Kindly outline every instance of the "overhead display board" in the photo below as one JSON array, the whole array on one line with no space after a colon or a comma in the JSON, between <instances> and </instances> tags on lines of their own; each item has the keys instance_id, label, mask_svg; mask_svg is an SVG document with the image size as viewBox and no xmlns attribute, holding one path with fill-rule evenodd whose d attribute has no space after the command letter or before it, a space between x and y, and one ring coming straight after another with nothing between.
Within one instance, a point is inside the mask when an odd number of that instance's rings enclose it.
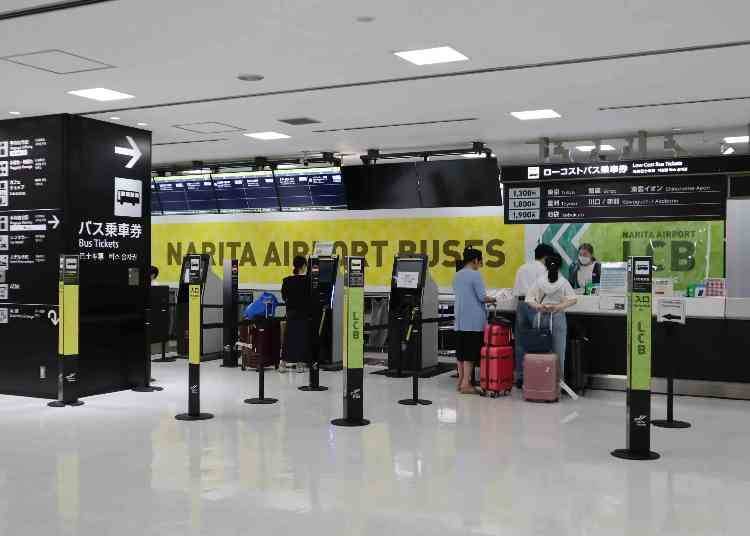
<instances>
[{"instance_id":1,"label":"overhead display board","mask_svg":"<svg viewBox=\"0 0 750 536\"><path fill-rule=\"evenodd\" d=\"M696 220L723 219L726 212L726 180L727 174L750 170L750 159L741 156L728 162L722 159L711 158L647 160L641 161L552 164L536 166L517 166L502 168L502 179L505 186L505 222L518 224L668 220Z\"/></svg>"},{"instance_id":2,"label":"overhead display board","mask_svg":"<svg viewBox=\"0 0 750 536\"><path fill-rule=\"evenodd\" d=\"M547 183L533 187L510 185L506 187L507 202L505 208L506 222L513 223L608 222L632 220L659 220L722 219L725 214L726 192L726 180L715 176L691 177L684 178L638 179L557 183Z\"/></svg>"},{"instance_id":3,"label":"overhead display board","mask_svg":"<svg viewBox=\"0 0 750 536\"><path fill-rule=\"evenodd\" d=\"M750 171L750 157L744 155L732 156L680 158L670 158L616 161L549 163L526 166L502 166L502 182L534 180L556 180L614 178L634 178L670 176L700 175L745 173Z\"/></svg>"},{"instance_id":4,"label":"overhead display board","mask_svg":"<svg viewBox=\"0 0 750 536\"><path fill-rule=\"evenodd\" d=\"M307 168L299 170L268 171L198 175L194 176L154 177L154 191L158 200L152 202L152 214L187 214L213 212L223 213L281 211L346 209L346 193L339 168Z\"/></svg>"},{"instance_id":5,"label":"overhead display board","mask_svg":"<svg viewBox=\"0 0 750 536\"><path fill-rule=\"evenodd\" d=\"M278 172L275 177L279 195L281 210L287 211L319 209L347 209L346 192L342 181L341 172L337 167L329 169L314 169L292 170L284 173Z\"/></svg>"}]
</instances>

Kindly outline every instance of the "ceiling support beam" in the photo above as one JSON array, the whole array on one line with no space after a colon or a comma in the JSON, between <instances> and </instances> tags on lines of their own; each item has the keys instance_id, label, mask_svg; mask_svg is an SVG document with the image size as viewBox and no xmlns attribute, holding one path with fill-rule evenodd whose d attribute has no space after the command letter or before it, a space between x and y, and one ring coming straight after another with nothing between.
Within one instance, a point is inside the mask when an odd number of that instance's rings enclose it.
<instances>
[{"instance_id":1,"label":"ceiling support beam","mask_svg":"<svg viewBox=\"0 0 750 536\"><path fill-rule=\"evenodd\" d=\"M644 130L639 130L638 133L638 153L642 158L646 158L648 155L648 133Z\"/></svg>"}]
</instances>

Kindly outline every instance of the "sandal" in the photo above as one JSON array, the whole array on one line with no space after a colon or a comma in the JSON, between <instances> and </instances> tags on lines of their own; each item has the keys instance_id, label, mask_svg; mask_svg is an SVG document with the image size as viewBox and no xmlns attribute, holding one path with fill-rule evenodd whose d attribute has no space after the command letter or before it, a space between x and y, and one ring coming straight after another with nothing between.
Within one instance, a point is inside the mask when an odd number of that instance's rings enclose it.
<instances>
[{"instance_id":1,"label":"sandal","mask_svg":"<svg viewBox=\"0 0 750 536\"><path fill-rule=\"evenodd\" d=\"M463 388L459 390L460 395L461 394L468 395L473 395L478 394L475 388Z\"/></svg>"}]
</instances>

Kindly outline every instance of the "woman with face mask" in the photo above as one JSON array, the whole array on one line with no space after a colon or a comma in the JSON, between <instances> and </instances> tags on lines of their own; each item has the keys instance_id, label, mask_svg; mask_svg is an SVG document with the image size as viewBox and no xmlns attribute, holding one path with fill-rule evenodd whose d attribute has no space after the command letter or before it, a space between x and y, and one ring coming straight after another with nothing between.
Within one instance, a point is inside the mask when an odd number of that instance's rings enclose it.
<instances>
[{"instance_id":1,"label":"woman with face mask","mask_svg":"<svg viewBox=\"0 0 750 536\"><path fill-rule=\"evenodd\" d=\"M588 243L584 243L579 246L577 260L571 265L568 279L573 289L584 289L590 284L599 284L600 280L601 265L594 256L594 247Z\"/></svg>"}]
</instances>

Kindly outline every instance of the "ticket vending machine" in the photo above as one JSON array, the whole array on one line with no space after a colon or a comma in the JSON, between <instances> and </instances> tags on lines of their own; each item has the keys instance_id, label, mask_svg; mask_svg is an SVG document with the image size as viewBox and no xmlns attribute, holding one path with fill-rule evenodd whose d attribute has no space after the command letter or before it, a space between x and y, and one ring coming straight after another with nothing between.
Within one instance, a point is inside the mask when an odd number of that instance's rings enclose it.
<instances>
[{"instance_id":1,"label":"ticket vending machine","mask_svg":"<svg viewBox=\"0 0 750 536\"><path fill-rule=\"evenodd\" d=\"M311 325L313 333L312 342L312 363L317 362L322 370L338 370L342 369L341 356L341 345L342 321L341 315L343 294L343 279L339 269L339 257L334 254L334 246L332 242L317 242L312 255L308 261L308 276L309 280L312 306L311 317Z\"/></svg>"},{"instance_id":2,"label":"ticket vending machine","mask_svg":"<svg viewBox=\"0 0 750 536\"><path fill-rule=\"evenodd\" d=\"M433 368L438 365L438 325L436 321L438 317L438 289L429 272L427 254L402 254L395 257L393 267L390 297L388 332L388 375L404 377L408 375L406 371L410 372Z\"/></svg>"},{"instance_id":3,"label":"ticket vending machine","mask_svg":"<svg viewBox=\"0 0 750 536\"><path fill-rule=\"evenodd\" d=\"M200 261L199 275L201 279L202 297L202 325L201 350L202 360L205 361L221 358L223 349L223 293L222 282L211 269L212 258L207 254L198 254ZM177 299L177 312L176 316L178 355L184 358L188 356L188 310L191 269L188 259L193 258L193 255L187 255L183 261Z\"/></svg>"}]
</instances>

